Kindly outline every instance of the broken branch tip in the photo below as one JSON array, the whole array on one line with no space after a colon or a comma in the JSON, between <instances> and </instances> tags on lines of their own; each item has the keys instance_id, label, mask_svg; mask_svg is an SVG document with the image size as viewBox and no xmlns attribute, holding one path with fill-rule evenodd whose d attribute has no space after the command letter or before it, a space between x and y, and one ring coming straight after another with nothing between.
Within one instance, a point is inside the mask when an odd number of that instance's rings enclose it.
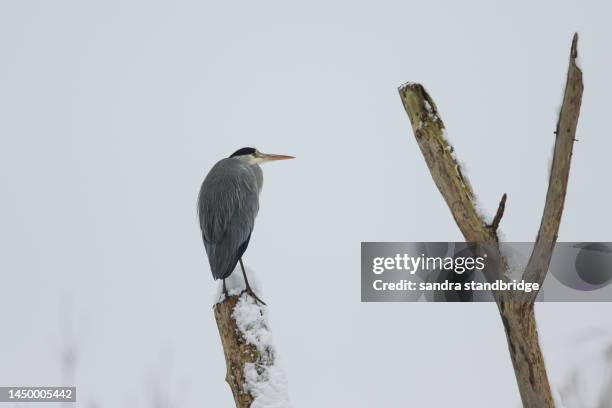
<instances>
[{"instance_id":1,"label":"broken branch tip","mask_svg":"<svg viewBox=\"0 0 612 408\"><path fill-rule=\"evenodd\" d=\"M578 44L578 40L579 36L578 37L578 32L575 32L573 36L571 48L571 57L572 59L576 59L578 56L578 52L577 48Z\"/></svg>"}]
</instances>

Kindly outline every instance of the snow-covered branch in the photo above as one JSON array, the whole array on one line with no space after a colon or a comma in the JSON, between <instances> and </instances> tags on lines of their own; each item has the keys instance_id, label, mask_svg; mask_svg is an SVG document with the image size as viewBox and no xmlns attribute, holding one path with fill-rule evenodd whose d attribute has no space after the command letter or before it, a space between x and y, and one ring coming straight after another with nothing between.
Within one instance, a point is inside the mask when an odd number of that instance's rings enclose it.
<instances>
[{"instance_id":1,"label":"snow-covered branch","mask_svg":"<svg viewBox=\"0 0 612 408\"><path fill-rule=\"evenodd\" d=\"M229 297L224 297L220 282L215 301L214 311L224 351L227 368L226 379L232 391L237 408L290 408L286 377L279 365L272 342L272 335L270 331L266 306L261 305L246 293L241 293L245 286L241 271L237 270L226 281ZM248 279L253 289L260 293L252 270L247 268Z\"/></svg>"}]
</instances>

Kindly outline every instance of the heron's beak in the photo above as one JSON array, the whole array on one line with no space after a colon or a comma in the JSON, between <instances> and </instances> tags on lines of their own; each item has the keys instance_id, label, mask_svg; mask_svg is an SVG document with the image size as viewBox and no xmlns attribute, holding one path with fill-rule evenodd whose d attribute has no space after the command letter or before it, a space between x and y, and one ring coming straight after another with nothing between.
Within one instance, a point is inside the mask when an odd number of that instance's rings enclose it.
<instances>
[{"instance_id":1,"label":"heron's beak","mask_svg":"<svg viewBox=\"0 0 612 408\"><path fill-rule=\"evenodd\" d=\"M261 160L261 162L275 161L282 160L294 159L296 157L285 155L269 154L261 153L260 152L259 157Z\"/></svg>"}]
</instances>

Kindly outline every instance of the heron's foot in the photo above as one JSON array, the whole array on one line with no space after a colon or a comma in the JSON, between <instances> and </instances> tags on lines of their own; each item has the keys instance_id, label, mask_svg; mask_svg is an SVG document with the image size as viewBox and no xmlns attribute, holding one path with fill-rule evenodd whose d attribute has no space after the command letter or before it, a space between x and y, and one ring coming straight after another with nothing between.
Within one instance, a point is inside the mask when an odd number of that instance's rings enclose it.
<instances>
[{"instance_id":1,"label":"heron's foot","mask_svg":"<svg viewBox=\"0 0 612 408\"><path fill-rule=\"evenodd\" d=\"M240 294L241 296L243 293L247 293L250 296L254 298L256 302L261 304L262 305L268 305L260 299L254 292L250 287L245 288Z\"/></svg>"}]
</instances>

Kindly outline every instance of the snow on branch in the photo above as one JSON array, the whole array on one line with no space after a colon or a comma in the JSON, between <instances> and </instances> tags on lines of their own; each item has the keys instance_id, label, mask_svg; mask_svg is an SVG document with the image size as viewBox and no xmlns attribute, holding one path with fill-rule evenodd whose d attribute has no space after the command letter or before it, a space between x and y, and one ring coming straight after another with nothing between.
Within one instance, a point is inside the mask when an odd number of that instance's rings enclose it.
<instances>
[{"instance_id":1,"label":"snow on branch","mask_svg":"<svg viewBox=\"0 0 612 408\"><path fill-rule=\"evenodd\" d=\"M240 269L236 270L227 280L228 298L223 295L220 284L215 300L214 311L225 355L227 370L226 379L232 391L237 408L290 408L286 376L279 365L272 342L272 336L268 320L267 307L258 303L246 293L241 293L245 286ZM252 287L259 293L253 271L247 268L248 279Z\"/></svg>"}]
</instances>

